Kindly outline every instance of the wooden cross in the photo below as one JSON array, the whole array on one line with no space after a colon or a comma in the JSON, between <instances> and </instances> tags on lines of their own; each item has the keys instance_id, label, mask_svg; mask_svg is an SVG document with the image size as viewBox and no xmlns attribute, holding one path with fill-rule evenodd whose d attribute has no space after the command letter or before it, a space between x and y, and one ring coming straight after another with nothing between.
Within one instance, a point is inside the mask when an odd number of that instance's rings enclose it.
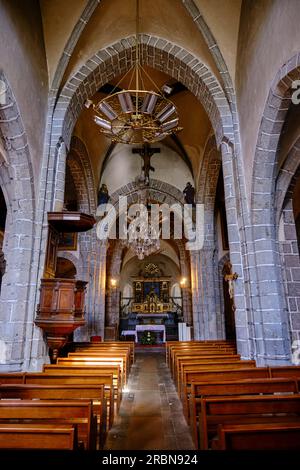
<instances>
[{"instance_id":1,"label":"wooden cross","mask_svg":"<svg viewBox=\"0 0 300 470\"><path fill-rule=\"evenodd\" d=\"M150 144L146 143L145 143L142 148L133 148L132 151L133 154L139 154L143 160L144 161L144 165L142 168L146 180L149 181L149 175L150 171L155 171L154 167L151 166L151 157L156 153L160 153L160 148L151 148Z\"/></svg>"}]
</instances>

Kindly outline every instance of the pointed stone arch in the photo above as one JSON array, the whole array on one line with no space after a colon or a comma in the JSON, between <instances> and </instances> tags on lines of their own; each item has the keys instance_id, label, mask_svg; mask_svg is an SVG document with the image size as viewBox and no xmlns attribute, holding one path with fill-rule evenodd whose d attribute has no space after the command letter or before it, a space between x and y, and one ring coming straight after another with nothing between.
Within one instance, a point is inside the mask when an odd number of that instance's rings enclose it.
<instances>
[{"instance_id":1,"label":"pointed stone arch","mask_svg":"<svg viewBox=\"0 0 300 470\"><path fill-rule=\"evenodd\" d=\"M5 84L5 99L0 102L0 135L6 155L7 161L0 164L0 183L6 201L7 211L7 217L3 251L6 259L6 271L2 281L2 286L0 303L1 331L0 336L5 346L5 356L2 366L5 370L20 370L28 365L31 357L43 356L46 351L39 329L34 326L36 288L32 280L36 275L36 259L34 255L36 239L36 226L35 222L36 208L34 181L32 163L25 130L17 103L10 85L3 72L0 72L0 81Z\"/></svg>"}]
</instances>

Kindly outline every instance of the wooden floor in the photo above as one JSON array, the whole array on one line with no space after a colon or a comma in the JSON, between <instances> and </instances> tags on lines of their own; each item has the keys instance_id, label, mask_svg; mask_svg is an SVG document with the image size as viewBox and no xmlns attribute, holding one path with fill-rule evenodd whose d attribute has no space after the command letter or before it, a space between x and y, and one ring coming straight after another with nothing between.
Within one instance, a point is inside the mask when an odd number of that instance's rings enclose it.
<instances>
[{"instance_id":1,"label":"wooden floor","mask_svg":"<svg viewBox=\"0 0 300 470\"><path fill-rule=\"evenodd\" d=\"M108 435L105 448L109 450L175 450L194 449L192 438L182 411L182 407L165 361L165 350L161 348L150 348L136 349L136 361L132 368L126 392L124 393L120 409L120 413Z\"/></svg>"}]
</instances>

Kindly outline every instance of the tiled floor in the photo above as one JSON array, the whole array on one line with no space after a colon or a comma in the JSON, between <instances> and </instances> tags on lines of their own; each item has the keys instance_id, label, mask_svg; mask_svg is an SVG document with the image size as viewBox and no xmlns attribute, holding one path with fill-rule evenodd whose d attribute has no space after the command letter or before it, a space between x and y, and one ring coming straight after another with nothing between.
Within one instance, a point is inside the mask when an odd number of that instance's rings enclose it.
<instances>
[{"instance_id":1,"label":"tiled floor","mask_svg":"<svg viewBox=\"0 0 300 470\"><path fill-rule=\"evenodd\" d=\"M119 415L108 435L105 448L109 450L183 450L194 449L190 432L182 411L182 407L165 361L165 354L163 349L149 350L136 351L136 360L131 372L126 391L123 395Z\"/></svg>"}]
</instances>

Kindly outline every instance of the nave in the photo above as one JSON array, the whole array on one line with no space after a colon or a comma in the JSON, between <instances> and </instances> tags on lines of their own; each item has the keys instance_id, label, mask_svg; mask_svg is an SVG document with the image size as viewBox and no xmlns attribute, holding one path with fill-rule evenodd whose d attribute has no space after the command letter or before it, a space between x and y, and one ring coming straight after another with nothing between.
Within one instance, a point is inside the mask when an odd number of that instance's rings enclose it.
<instances>
[{"instance_id":1,"label":"nave","mask_svg":"<svg viewBox=\"0 0 300 470\"><path fill-rule=\"evenodd\" d=\"M165 347L138 349L136 354L134 342L89 343L74 346L66 357L59 357L56 363L45 364L41 373L9 373L0 375L0 449L23 449L114 450L279 450L300 450L300 366L258 367L254 360L241 360L234 342L224 341L175 341L166 343Z\"/></svg>"},{"instance_id":2,"label":"nave","mask_svg":"<svg viewBox=\"0 0 300 470\"><path fill-rule=\"evenodd\" d=\"M136 351L136 361L131 370L126 391L123 396L118 417L110 431L106 442L105 449L117 450L152 449L166 450L195 449L189 428L183 415L182 406L169 370L166 364L164 347L150 349L144 348Z\"/></svg>"}]
</instances>

